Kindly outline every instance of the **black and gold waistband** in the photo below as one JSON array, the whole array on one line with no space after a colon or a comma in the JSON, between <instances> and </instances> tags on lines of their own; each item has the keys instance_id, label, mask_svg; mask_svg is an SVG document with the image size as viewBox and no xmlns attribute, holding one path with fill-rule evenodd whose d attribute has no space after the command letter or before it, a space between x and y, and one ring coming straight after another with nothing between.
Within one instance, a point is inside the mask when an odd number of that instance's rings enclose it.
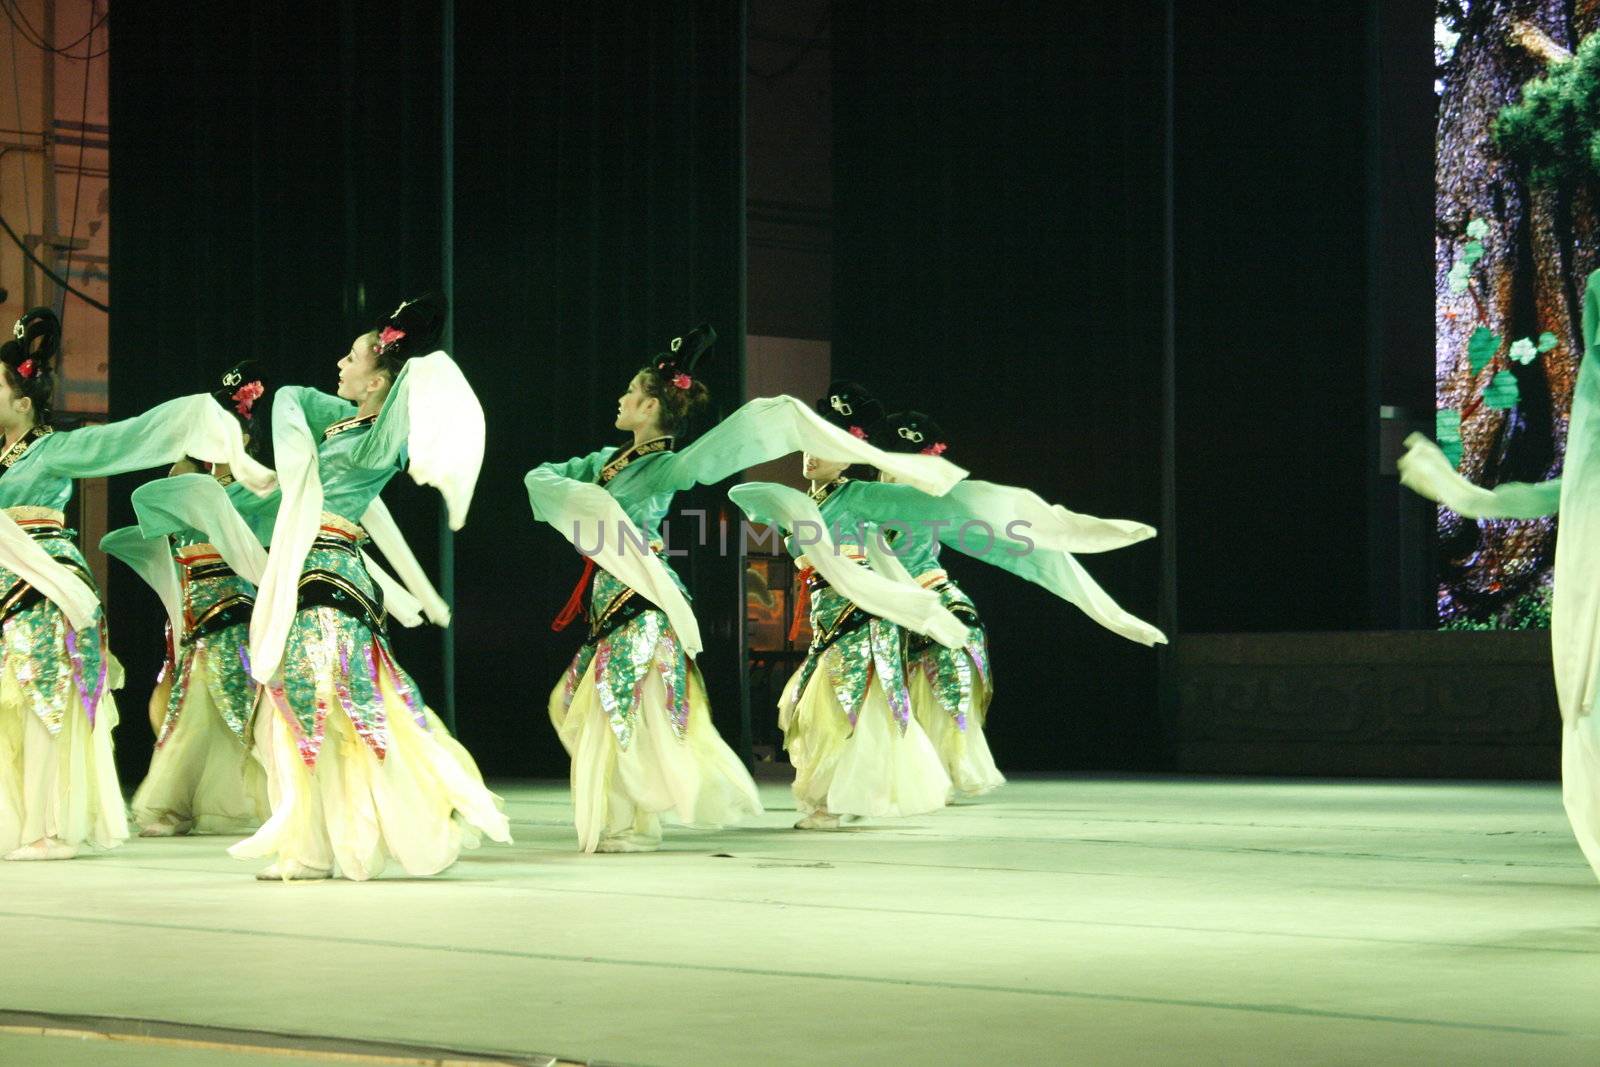
<instances>
[{"instance_id":1,"label":"black and gold waistband","mask_svg":"<svg viewBox=\"0 0 1600 1067\"><path fill-rule=\"evenodd\" d=\"M335 572L322 569L311 569L304 572L299 580L297 611L320 607L328 607L348 615L364 624L375 633L386 633L385 610L381 599L370 596L353 584L348 578Z\"/></svg>"},{"instance_id":2,"label":"black and gold waistband","mask_svg":"<svg viewBox=\"0 0 1600 1067\"><path fill-rule=\"evenodd\" d=\"M253 610L254 599L244 595L235 595L218 601L199 615L189 626L179 644L186 646L191 645L203 638L241 624L248 624Z\"/></svg>"}]
</instances>

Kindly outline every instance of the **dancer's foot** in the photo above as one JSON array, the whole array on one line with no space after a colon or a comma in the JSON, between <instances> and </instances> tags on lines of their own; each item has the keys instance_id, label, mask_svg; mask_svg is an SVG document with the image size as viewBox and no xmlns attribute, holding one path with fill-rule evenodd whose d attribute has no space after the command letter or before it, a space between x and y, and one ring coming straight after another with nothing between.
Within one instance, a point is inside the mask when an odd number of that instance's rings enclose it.
<instances>
[{"instance_id":1,"label":"dancer's foot","mask_svg":"<svg viewBox=\"0 0 1600 1067\"><path fill-rule=\"evenodd\" d=\"M638 840L625 836L602 838L596 846L595 853L637 853L658 851L659 842Z\"/></svg>"},{"instance_id":2,"label":"dancer's foot","mask_svg":"<svg viewBox=\"0 0 1600 1067\"><path fill-rule=\"evenodd\" d=\"M77 846L67 844L53 837L48 837L16 849L4 856L5 861L38 861L71 859L78 854Z\"/></svg>"},{"instance_id":3,"label":"dancer's foot","mask_svg":"<svg viewBox=\"0 0 1600 1067\"><path fill-rule=\"evenodd\" d=\"M154 838L188 835L194 827L194 820L168 816L140 829L139 837Z\"/></svg>"},{"instance_id":4,"label":"dancer's foot","mask_svg":"<svg viewBox=\"0 0 1600 1067\"><path fill-rule=\"evenodd\" d=\"M840 816L829 812L825 809L820 809L805 816L794 824L794 829L809 830L837 830L840 825Z\"/></svg>"},{"instance_id":5,"label":"dancer's foot","mask_svg":"<svg viewBox=\"0 0 1600 1067\"><path fill-rule=\"evenodd\" d=\"M331 871L326 869L310 867L294 861L280 861L255 874L256 879L263 881L309 881L331 879Z\"/></svg>"}]
</instances>

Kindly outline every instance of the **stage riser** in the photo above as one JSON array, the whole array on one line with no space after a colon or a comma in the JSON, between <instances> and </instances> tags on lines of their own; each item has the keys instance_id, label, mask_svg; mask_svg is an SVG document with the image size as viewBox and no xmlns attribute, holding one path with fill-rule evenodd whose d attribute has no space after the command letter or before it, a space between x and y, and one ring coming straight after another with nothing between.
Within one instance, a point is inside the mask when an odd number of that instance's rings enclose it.
<instances>
[{"instance_id":1,"label":"stage riser","mask_svg":"<svg viewBox=\"0 0 1600 1067\"><path fill-rule=\"evenodd\" d=\"M1333 634L1183 635L1176 650L1176 711L1171 732L1177 768L1190 772L1365 776L1554 778L1559 774L1560 727L1547 632L1476 633L1374 632Z\"/></svg>"}]
</instances>

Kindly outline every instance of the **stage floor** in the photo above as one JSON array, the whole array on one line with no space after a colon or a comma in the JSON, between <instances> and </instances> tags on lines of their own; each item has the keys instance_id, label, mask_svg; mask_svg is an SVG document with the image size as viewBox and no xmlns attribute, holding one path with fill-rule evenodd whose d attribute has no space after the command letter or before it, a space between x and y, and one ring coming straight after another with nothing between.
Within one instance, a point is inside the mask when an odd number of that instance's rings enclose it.
<instances>
[{"instance_id":1,"label":"stage floor","mask_svg":"<svg viewBox=\"0 0 1600 1067\"><path fill-rule=\"evenodd\" d=\"M719 833L675 832L659 854L584 856L573 851L563 784L503 784L518 844L479 850L439 879L261 885L221 852L225 839L137 840L111 854L67 863L0 865L0 1063L227 1063L228 1029L650 1065L753 1064L1600 1062L1600 888L1567 831L1556 786L1091 778L1015 781L992 797L927 817L827 833L794 832L785 788L762 788L771 812L755 827ZM138 1029L92 1019L36 1021L18 1013L181 1022L150 1041L87 1041L35 1032ZM361 1062L434 1062L426 1056L330 1044ZM270 1047L236 1062L290 1062ZM299 1046L296 1062L319 1062L311 1046Z\"/></svg>"}]
</instances>

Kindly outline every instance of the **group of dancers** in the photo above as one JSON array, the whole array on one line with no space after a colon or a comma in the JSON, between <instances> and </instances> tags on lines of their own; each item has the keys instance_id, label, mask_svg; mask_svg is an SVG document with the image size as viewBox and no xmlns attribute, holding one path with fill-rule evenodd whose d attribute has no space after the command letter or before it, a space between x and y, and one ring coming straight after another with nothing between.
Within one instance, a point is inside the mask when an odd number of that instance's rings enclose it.
<instances>
[{"instance_id":1,"label":"group of dancers","mask_svg":"<svg viewBox=\"0 0 1600 1067\"><path fill-rule=\"evenodd\" d=\"M27 311L0 353L0 849L7 861L62 859L125 841L129 816L111 756L121 676L93 580L62 516L75 479L168 468L131 495L136 525L107 535L101 546L149 583L167 612L167 659L151 702L155 757L130 806L141 836L240 835L232 856L267 861L261 880L369 879L393 862L410 876L438 873L483 839L511 841L504 808L393 655L387 627L451 618L380 498L400 470L442 493L452 529L464 525L484 454L484 413L459 367L437 347L448 309L435 295L404 303L340 359L337 395L271 381L254 361L229 368L211 390L169 401L136 418L60 432L50 425L60 323L48 308ZM569 757L578 846L586 852L646 852L660 846L663 819L703 829L733 824L763 811L750 772L716 732L698 667L701 636L684 585L667 563L661 530L676 493L797 453L811 492L768 483L739 484L729 495L751 520L778 528L800 568L799 612L808 610L812 644L781 698L778 716L795 776L796 828L826 831L849 819L921 815L1004 783L982 733L994 682L980 613L938 562L941 545L1005 569L1062 597L1117 634L1150 646L1166 639L1098 587L1074 556L1131 545L1155 534L1147 525L1073 513L1024 489L976 480L943 456L951 444L934 419L918 411L893 412L858 384L837 381L812 405L788 396L752 400L680 449L710 395L696 371L716 340L701 326L643 365L619 399L614 428L632 441L533 469L524 480L533 514L573 542L588 564L563 625L587 606L587 635L549 698L549 717Z\"/></svg>"}]
</instances>

